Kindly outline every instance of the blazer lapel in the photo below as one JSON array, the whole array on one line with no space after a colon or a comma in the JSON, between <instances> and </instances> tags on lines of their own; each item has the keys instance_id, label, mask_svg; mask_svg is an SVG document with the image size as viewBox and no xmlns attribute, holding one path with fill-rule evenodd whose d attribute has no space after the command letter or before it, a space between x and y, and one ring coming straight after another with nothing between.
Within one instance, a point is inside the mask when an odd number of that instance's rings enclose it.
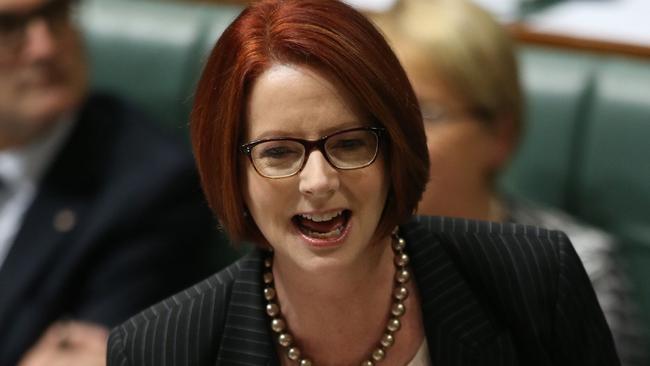
<instances>
[{"instance_id":1,"label":"blazer lapel","mask_svg":"<svg viewBox=\"0 0 650 366\"><path fill-rule=\"evenodd\" d=\"M23 292L35 287L31 285L34 281L47 281L47 279L41 279L51 267L48 263L60 253L66 250L67 239L73 234L79 218L83 216L85 205L81 202L73 199L69 200L42 191L27 212L21 228L0 272L0 287L2 291L0 298L0 326L6 322L11 313L12 304L18 306L24 305L20 299Z\"/></svg>"},{"instance_id":2,"label":"blazer lapel","mask_svg":"<svg viewBox=\"0 0 650 366\"><path fill-rule=\"evenodd\" d=\"M484 347L500 347L510 342L509 336L481 303L453 260L443 246L440 238L432 229L441 218L421 218L422 223L412 222L402 227L400 231L407 242L407 250L410 254L412 270L421 296L423 320L431 359L434 365L474 366L491 364L482 356L491 353Z\"/></svg>"},{"instance_id":3,"label":"blazer lapel","mask_svg":"<svg viewBox=\"0 0 650 366\"><path fill-rule=\"evenodd\" d=\"M259 250L254 250L240 262L240 271L234 282L225 321L225 327L216 364L220 366L235 365L279 365L270 329L269 321L265 311L265 300L263 296L262 278L263 253Z\"/></svg>"},{"instance_id":4,"label":"blazer lapel","mask_svg":"<svg viewBox=\"0 0 650 366\"><path fill-rule=\"evenodd\" d=\"M500 347L508 347L511 343L508 333L479 300L443 246L439 237L431 228L436 225L436 218L422 223L413 222L403 227L401 231L405 238L415 279L421 296L423 320L431 359L434 365L473 366L499 364L510 365L510 362L490 363L495 359L484 356L500 352ZM226 317L223 336L216 365L279 365L270 329L268 318L265 313L265 301L263 297L261 276L263 256L261 251L255 250L241 261L239 276L235 279Z\"/></svg>"}]
</instances>

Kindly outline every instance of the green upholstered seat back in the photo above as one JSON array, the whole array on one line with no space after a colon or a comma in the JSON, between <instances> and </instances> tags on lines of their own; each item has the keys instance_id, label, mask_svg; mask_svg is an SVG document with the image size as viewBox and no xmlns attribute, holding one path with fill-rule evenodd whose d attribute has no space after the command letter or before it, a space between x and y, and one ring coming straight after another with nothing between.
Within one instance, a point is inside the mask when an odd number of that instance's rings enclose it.
<instances>
[{"instance_id":1,"label":"green upholstered seat back","mask_svg":"<svg viewBox=\"0 0 650 366\"><path fill-rule=\"evenodd\" d=\"M582 220L614 234L620 241L620 253L647 322L650 330L650 217L650 61L634 61L619 57L606 57L540 48L525 48L520 53L523 83L527 100L526 113L526 128L520 150L501 181L505 191L565 210Z\"/></svg>"},{"instance_id":2,"label":"green upholstered seat back","mask_svg":"<svg viewBox=\"0 0 650 366\"><path fill-rule=\"evenodd\" d=\"M645 242L650 248L650 63L620 59L604 61L600 66L588 122L583 135L579 168L576 175L575 203L576 213L594 223L608 228L626 239Z\"/></svg>"},{"instance_id":3,"label":"green upholstered seat back","mask_svg":"<svg viewBox=\"0 0 650 366\"><path fill-rule=\"evenodd\" d=\"M531 47L520 50L519 57L522 81L526 101L523 132L518 150L508 169L502 176L502 184L507 192L558 207L565 207L569 199L568 194L575 162L574 155L574 142L581 131L587 100L592 88L593 70L596 64L595 58L580 54L555 51Z\"/></svg>"},{"instance_id":4,"label":"green upholstered seat back","mask_svg":"<svg viewBox=\"0 0 650 366\"><path fill-rule=\"evenodd\" d=\"M650 329L650 255L650 62L633 61L619 58L604 61L599 68L593 103L582 143L579 169L576 169L575 208L578 215L595 224L604 227L620 237L623 243L622 254L640 299Z\"/></svg>"},{"instance_id":5,"label":"green upholstered seat back","mask_svg":"<svg viewBox=\"0 0 650 366\"><path fill-rule=\"evenodd\" d=\"M626 240L645 243L650 246L650 141L650 61L633 61L620 57L605 57L571 52L529 47L520 51L522 78L527 103L525 128L520 148L513 162L503 176L502 185L507 192L563 209Z\"/></svg>"},{"instance_id":6,"label":"green upholstered seat back","mask_svg":"<svg viewBox=\"0 0 650 366\"><path fill-rule=\"evenodd\" d=\"M94 88L112 92L132 100L168 127L176 128L187 125L194 87L208 53L223 30L240 11L240 7L204 5L168 2L110 0L86 1L80 9L80 21L91 65L91 83Z\"/></svg>"}]
</instances>

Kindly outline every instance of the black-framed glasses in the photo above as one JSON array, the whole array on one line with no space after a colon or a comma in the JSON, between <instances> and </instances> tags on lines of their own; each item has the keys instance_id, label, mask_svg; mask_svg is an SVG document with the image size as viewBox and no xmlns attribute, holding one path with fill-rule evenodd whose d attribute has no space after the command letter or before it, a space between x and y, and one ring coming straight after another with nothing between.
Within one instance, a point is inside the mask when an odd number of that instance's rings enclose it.
<instances>
[{"instance_id":1,"label":"black-framed glasses","mask_svg":"<svg viewBox=\"0 0 650 366\"><path fill-rule=\"evenodd\" d=\"M46 21L52 32L56 33L70 20L71 10L77 0L51 0L31 11L20 13L0 12L0 49L7 49L13 51L18 51L24 43L27 28L32 21L36 19L42 19Z\"/></svg>"},{"instance_id":2,"label":"black-framed glasses","mask_svg":"<svg viewBox=\"0 0 650 366\"><path fill-rule=\"evenodd\" d=\"M339 131L315 140L307 140L295 138L274 138L257 140L241 145L240 148L243 153L247 154L255 170L262 176L269 178L282 178L291 176L296 174L304 168L308 156L314 149L318 149L324 156L331 166L343 170L349 170L362 168L368 166L374 162L377 156L381 137L386 129L379 127L360 127Z\"/></svg>"}]
</instances>

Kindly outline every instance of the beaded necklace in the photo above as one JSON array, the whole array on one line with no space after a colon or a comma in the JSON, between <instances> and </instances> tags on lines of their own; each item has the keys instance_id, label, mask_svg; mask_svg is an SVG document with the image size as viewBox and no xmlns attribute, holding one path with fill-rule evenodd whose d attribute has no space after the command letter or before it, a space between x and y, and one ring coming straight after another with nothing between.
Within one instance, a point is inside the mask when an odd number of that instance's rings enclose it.
<instances>
[{"instance_id":1,"label":"beaded necklace","mask_svg":"<svg viewBox=\"0 0 650 366\"><path fill-rule=\"evenodd\" d=\"M407 242L394 231L392 245L394 256L394 264L396 269L392 296L394 301L391 307L389 318L385 330L376 347L366 360L361 363L362 366L372 366L384 360L387 352L394 343L396 333L401 327L401 317L406 313L405 301L409 294L406 285L410 278L410 273L406 267L409 261L409 257L404 251ZM288 329L286 322L282 316L275 289L272 271L273 261L273 252L269 250L269 255L265 258L264 263L263 281L265 285L264 296L267 301L266 311L271 319L271 328L277 336L277 342L285 351L288 358L299 366L314 366L313 361L305 355L295 343L294 338Z\"/></svg>"}]
</instances>

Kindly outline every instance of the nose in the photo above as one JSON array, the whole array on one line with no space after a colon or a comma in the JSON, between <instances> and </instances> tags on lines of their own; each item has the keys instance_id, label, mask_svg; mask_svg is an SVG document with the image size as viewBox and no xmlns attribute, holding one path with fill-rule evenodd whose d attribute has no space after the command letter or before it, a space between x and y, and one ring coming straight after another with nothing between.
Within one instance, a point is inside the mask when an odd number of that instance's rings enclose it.
<instances>
[{"instance_id":1,"label":"nose","mask_svg":"<svg viewBox=\"0 0 650 366\"><path fill-rule=\"evenodd\" d=\"M30 21L25 30L25 35L23 49L24 55L31 60L40 60L49 58L55 54L57 47L57 41L51 27L45 19L39 17Z\"/></svg>"},{"instance_id":2,"label":"nose","mask_svg":"<svg viewBox=\"0 0 650 366\"><path fill-rule=\"evenodd\" d=\"M338 170L332 167L320 151L314 149L306 158L307 160L300 174L300 180L299 189L302 194L315 198L328 198L339 189L339 174Z\"/></svg>"}]
</instances>

